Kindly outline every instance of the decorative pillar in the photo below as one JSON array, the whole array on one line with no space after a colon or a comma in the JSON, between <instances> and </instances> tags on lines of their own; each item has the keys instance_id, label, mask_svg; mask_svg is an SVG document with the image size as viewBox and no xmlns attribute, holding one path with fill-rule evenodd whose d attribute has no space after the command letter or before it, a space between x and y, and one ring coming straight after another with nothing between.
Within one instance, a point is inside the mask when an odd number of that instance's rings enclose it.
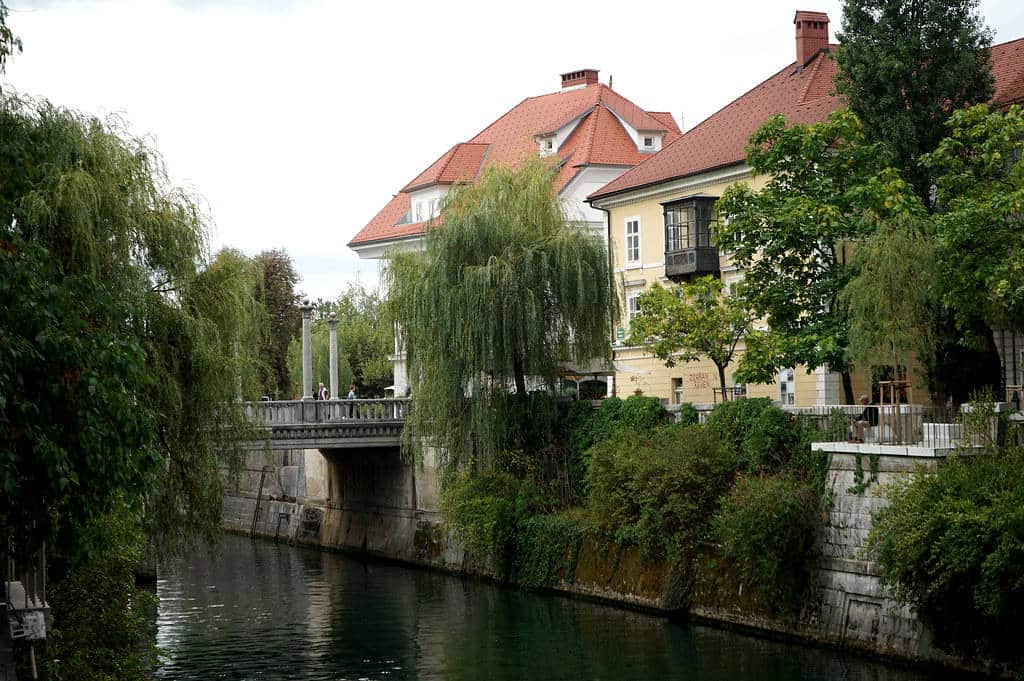
<instances>
[{"instance_id":1,"label":"decorative pillar","mask_svg":"<svg viewBox=\"0 0 1024 681\"><path fill-rule=\"evenodd\" d=\"M302 314L302 375L303 387L302 400L313 400L312 383L312 358L311 335L311 314L313 307L308 299L303 301L300 307Z\"/></svg>"},{"instance_id":2,"label":"decorative pillar","mask_svg":"<svg viewBox=\"0 0 1024 681\"><path fill-rule=\"evenodd\" d=\"M329 330L329 352L330 374L330 399L334 400L338 398L338 361L337 338L337 329L338 321L332 313L332 317L328 320Z\"/></svg>"}]
</instances>

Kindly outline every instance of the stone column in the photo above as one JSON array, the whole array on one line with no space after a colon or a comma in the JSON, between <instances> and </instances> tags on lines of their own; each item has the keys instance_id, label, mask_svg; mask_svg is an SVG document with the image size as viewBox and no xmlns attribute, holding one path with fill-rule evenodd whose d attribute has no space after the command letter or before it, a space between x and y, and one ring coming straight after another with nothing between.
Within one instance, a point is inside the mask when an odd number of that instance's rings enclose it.
<instances>
[{"instance_id":1,"label":"stone column","mask_svg":"<svg viewBox=\"0 0 1024 681\"><path fill-rule=\"evenodd\" d=\"M311 313L313 308L308 299L303 301L300 307L302 314L302 375L303 387L302 400L313 400L312 383L312 358L311 335Z\"/></svg>"},{"instance_id":2,"label":"stone column","mask_svg":"<svg viewBox=\"0 0 1024 681\"><path fill-rule=\"evenodd\" d=\"M338 398L338 361L337 338L337 329L338 321L332 313L332 317L328 320L329 330L330 393L330 399L334 400Z\"/></svg>"}]
</instances>

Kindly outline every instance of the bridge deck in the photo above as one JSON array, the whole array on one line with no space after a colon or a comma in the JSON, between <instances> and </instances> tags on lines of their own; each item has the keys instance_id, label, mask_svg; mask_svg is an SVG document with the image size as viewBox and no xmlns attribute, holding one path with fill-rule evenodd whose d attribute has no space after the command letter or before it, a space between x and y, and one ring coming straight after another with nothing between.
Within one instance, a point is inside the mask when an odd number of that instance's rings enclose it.
<instances>
[{"instance_id":1,"label":"bridge deck","mask_svg":"<svg viewBox=\"0 0 1024 681\"><path fill-rule=\"evenodd\" d=\"M382 399L266 401L248 403L245 408L250 419L268 432L270 448L275 449L297 449L301 448L320 449L377 447L393 447L399 445L402 427L410 405L409 398L386 398ZM265 446L265 442L257 441L249 445L256 450Z\"/></svg>"}]
</instances>

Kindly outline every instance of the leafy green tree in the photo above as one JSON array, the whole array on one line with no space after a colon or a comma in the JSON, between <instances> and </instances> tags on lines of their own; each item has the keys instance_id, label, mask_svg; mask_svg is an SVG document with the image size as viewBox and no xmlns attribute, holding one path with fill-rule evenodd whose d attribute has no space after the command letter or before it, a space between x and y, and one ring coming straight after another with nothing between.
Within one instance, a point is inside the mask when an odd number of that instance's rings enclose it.
<instances>
[{"instance_id":1,"label":"leafy green tree","mask_svg":"<svg viewBox=\"0 0 1024 681\"><path fill-rule=\"evenodd\" d=\"M278 398L291 397L295 391L288 365L288 350L291 339L299 334L301 326L301 313L299 309L299 296L295 288L299 279L289 255L283 249L262 251L255 259L262 269L261 285L256 295L269 316L269 327L267 337L260 349L260 359L263 364L260 377L263 393Z\"/></svg>"},{"instance_id":2,"label":"leafy green tree","mask_svg":"<svg viewBox=\"0 0 1024 681\"><path fill-rule=\"evenodd\" d=\"M922 200L928 201L931 181L926 169L918 165L918 157L934 149L943 136L942 123L960 106L988 101L994 93L994 80L990 70L988 49L991 44L991 33L977 13L978 0L843 0L843 28L838 34L840 45L836 57L839 68L835 86L863 123L866 140L884 143L894 154L893 163L912 184Z\"/></svg>"},{"instance_id":3,"label":"leafy green tree","mask_svg":"<svg viewBox=\"0 0 1024 681\"><path fill-rule=\"evenodd\" d=\"M725 370L735 356L738 343L750 331L752 319L742 295L724 295L724 286L718 278L702 276L691 283L684 283L667 290L657 283L641 294L639 300L639 313L630 320L630 344L643 346L670 367L677 363L697 361L702 357L708 357L717 367L723 401L727 399Z\"/></svg>"},{"instance_id":4,"label":"leafy green tree","mask_svg":"<svg viewBox=\"0 0 1024 681\"><path fill-rule=\"evenodd\" d=\"M350 282L334 303L319 299L315 304L311 332L313 359L313 385L322 382L329 386L329 328L327 322L332 316L338 321L337 334L340 396L344 397L350 384L355 384L357 395L361 397L383 396L384 390L393 382L393 365L390 356L394 349L394 327L387 312L385 302L379 292L367 290L360 282ZM301 339L296 335L288 348L288 366L295 385L301 385Z\"/></svg>"},{"instance_id":5,"label":"leafy green tree","mask_svg":"<svg viewBox=\"0 0 1024 681\"><path fill-rule=\"evenodd\" d=\"M21 52L22 46L22 42L11 30L7 25L6 20L8 9L4 2L0 1L0 75L5 72L7 58L12 55Z\"/></svg>"},{"instance_id":6,"label":"leafy green tree","mask_svg":"<svg viewBox=\"0 0 1024 681\"><path fill-rule=\"evenodd\" d=\"M854 255L856 275L851 278L840 295L841 304L849 310L850 318L848 355L853 364L866 367L891 366L895 372L901 366L908 366L911 354L925 366L930 366L935 345L934 332L939 292L939 284L934 239L925 232L929 224L920 217L907 215L878 225L874 233L858 245Z\"/></svg>"},{"instance_id":7,"label":"leafy green tree","mask_svg":"<svg viewBox=\"0 0 1024 681\"><path fill-rule=\"evenodd\" d=\"M1020 328L1024 323L1024 260L1020 257L1024 244L1024 114L1020 106L1015 106L1004 112L991 111L985 104L955 112L948 125L948 136L922 161L937 179L938 210L934 218L939 244L938 258L943 272L946 303L957 312L959 322L966 327L976 315L990 326Z\"/></svg>"},{"instance_id":8,"label":"leafy green tree","mask_svg":"<svg viewBox=\"0 0 1024 681\"><path fill-rule=\"evenodd\" d=\"M246 259L228 251L207 265L205 219L193 197L170 185L161 157L116 119L103 121L46 103L3 94L0 103L0 236L6 270L0 355L4 373L0 439L2 452L3 525L36 528L31 542L54 537L69 561L91 551L81 529L111 509L112 500L119 497L132 509L145 509L146 528L161 552L181 550L199 538L219 537L222 467L241 457L237 442L249 429L237 396L255 394L255 359L264 321L254 297L257 273Z\"/></svg>"},{"instance_id":9,"label":"leafy green tree","mask_svg":"<svg viewBox=\"0 0 1024 681\"><path fill-rule=\"evenodd\" d=\"M972 456L952 457L931 475L921 472L886 488L889 505L876 513L867 543L877 557L882 579L901 601L910 604L933 629L937 645L969 656L1021 662L1017 619L1024 605L1024 450L1017 446Z\"/></svg>"},{"instance_id":10,"label":"leafy green tree","mask_svg":"<svg viewBox=\"0 0 1024 681\"><path fill-rule=\"evenodd\" d=\"M386 301L378 290L367 290L360 282L350 282L333 304L333 312L338 320L338 334L339 356L344 356L352 374L352 380L360 396L383 396L385 388L393 383L393 364L390 357L394 350L394 324L386 309ZM347 391L348 382L342 381L342 386Z\"/></svg>"},{"instance_id":11,"label":"leafy green tree","mask_svg":"<svg viewBox=\"0 0 1024 681\"><path fill-rule=\"evenodd\" d=\"M581 226L569 222L552 183L555 168L543 159L529 158L517 169L495 166L488 168L476 184L453 187L439 223L427 232L424 253L392 253L385 273L393 314L402 326L414 406L403 433L408 447L427 437L454 463L474 448L485 461L492 457L504 436L511 402L526 400L527 380L552 392L564 362L609 357L615 296L606 250L601 240ZM506 399L514 388L516 400Z\"/></svg>"},{"instance_id":12,"label":"leafy green tree","mask_svg":"<svg viewBox=\"0 0 1024 681\"><path fill-rule=\"evenodd\" d=\"M717 230L717 243L745 271L746 299L754 312L768 324L769 332L750 333L735 376L754 383L772 382L778 369L804 364L810 371L823 365L841 373L846 403L854 402L848 357L849 311L839 296L853 274L851 242L869 236L878 221L900 214L921 212L920 201L894 171L886 170L886 156L880 144L868 144L856 115L841 109L820 124L787 126L783 116L771 117L749 140L747 161L755 175L767 177L767 184L758 192L741 182L728 188L718 203L719 212L728 218Z\"/></svg>"}]
</instances>

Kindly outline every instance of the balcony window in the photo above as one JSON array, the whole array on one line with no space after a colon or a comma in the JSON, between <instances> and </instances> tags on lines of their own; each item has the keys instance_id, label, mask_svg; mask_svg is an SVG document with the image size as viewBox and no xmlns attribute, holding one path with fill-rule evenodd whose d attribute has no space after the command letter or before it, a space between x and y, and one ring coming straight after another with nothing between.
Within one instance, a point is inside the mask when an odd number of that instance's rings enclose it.
<instances>
[{"instance_id":1,"label":"balcony window","mask_svg":"<svg viewBox=\"0 0 1024 681\"><path fill-rule=\"evenodd\" d=\"M715 273L719 271L718 253L713 243L713 226L716 220L714 208L715 197L698 196L664 204L666 271L666 276L671 278L694 274Z\"/></svg>"}]
</instances>

